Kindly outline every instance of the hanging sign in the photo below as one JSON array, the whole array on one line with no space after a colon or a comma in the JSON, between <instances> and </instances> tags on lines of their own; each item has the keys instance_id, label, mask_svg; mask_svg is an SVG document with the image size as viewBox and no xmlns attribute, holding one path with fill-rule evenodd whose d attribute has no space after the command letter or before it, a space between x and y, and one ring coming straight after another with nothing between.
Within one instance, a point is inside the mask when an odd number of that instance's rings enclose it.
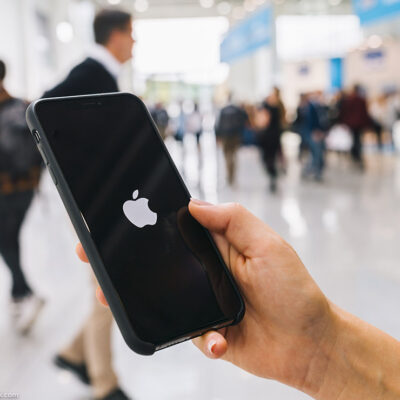
<instances>
[{"instance_id":1,"label":"hanging sign","mask_svg":"<svg viewBox=\"0 0 400 400\"><path fill-rule=\"evenodd\" d=\"M386 20L392 18L396 16L400 16L400 0L353 0L353 4L355 12L359 17L362 25L364 25L379 21Z\"/></svg>"},{"instance_id":2,"label":"hanging sign","mask_svg":"<svg viewBox=\"0 0 400 400\"><path fill-rule=\"evenodd\" d=\"M220 48L221 54L221 62L225 62L230 63L240 58L253 52L261 47L271 45L272 17L272 11L270 7L266 7L261 11L256 13L231 29L223 41Z\"/></svg>"}]
</instances>

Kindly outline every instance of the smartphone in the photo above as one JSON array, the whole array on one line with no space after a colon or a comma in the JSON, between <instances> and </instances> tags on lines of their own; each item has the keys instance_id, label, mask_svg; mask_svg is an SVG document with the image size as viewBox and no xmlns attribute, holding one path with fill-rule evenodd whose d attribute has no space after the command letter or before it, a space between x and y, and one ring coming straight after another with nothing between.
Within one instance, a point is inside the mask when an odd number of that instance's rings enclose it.
<instances>
[{"instance_id":1,"label":"smartphone","mask_svg":"<svg viewBox=\"0 0 400 400\"><path fill-rule=\"evenodd\" d=\"M244 315L245 306L237 286L209 233L188 212L190 195L171 158L144 103L137 97L128 93L113 93L36 100L27 109L27 122L41 154L55 184L127 345L138 354L151 355L156 351L203 334L207 331L238 323Z\"/></svg>"}]
</instances>

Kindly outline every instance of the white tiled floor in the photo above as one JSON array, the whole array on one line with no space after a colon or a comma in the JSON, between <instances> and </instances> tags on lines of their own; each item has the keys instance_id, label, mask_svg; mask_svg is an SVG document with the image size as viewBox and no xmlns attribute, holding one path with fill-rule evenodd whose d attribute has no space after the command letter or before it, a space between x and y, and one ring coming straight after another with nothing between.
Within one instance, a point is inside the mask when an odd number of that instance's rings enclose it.
<instances>
[{"instance_id":1,"label":"white tiled floor","mask_svg":"<svg viewBox=\"0 0 400 400\"><path fill-rule=\"evenodd\" d=\"M281 179L279 193L273 196L268 193L268 185L257 150L250 148L240 150L237 186L231 190L223 184L224 171L221 154L216 149L211 135L205 135L203 139L202 172L198 174L195 142L189 137L186 142L187 156L184 160L177 144L172 142L167 143L179 166L185 164L185 176L194 196L204 197L212 201L237 201L241 202L291 242L321 287L334 302L374 324L400 339L400 318L397 311L400 301L400 222L400 159L390 155L369 155L367 161L367 171L363 174L353 169L345 158L331 156L324 184L300 181L298 164L292 156L286 176ZM47 175L43 178L41 194L35 199L24 226L22 237L24 266L32 284L47 300L46 307L32 334L26 338L17 337L13 332L7 314L9 278L6 268L0 265L0 389L0 393L9 392L19 393L21 399L38 400L56 399L63 400L81 400L90 398L90 392L66 374L59 373L51 364L51 358L60 346L69 340L84 319L90 307L90 300L88 271L74 256L75 239L65 213ZM266 400L300 400L308 397L283 385L253 377L222 361L213 362L206 359L189 343L172 347L149 358L139 356L128 350L116 328L113 343L116 367L123 387L137 400Z\"/></svg>"}]
</instances>

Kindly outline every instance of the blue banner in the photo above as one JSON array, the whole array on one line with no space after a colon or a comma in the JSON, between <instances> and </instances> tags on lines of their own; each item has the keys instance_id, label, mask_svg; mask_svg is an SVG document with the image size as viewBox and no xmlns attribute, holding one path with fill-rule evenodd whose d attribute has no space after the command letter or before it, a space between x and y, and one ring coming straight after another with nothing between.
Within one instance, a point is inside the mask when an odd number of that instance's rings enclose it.
<instances>
[{"instance_id":1,"label":"blue banner","mask_svg":"<svg viewBox=\"0 0 400 400\"><path fill-rule=\"evenodd\" d=\"M249 18L235 26L230 30L221 45L221 62L225 62L230 63L235 60L253 52L261 47L270 45L272 33L272 11L270 7L266 7L261 11L253 15Z\"/></svg>"},{"instance_id":2,"label":"blue banner","mask_svg":"<svg viewBox=\"0 0 400 400\"><path fill-rule=\"evenodd\" d=\"M370 24L374 22L388 19L396 16L400 16L400 0L353 0L355 12L359 17L362 25Z\"/></svg>"},{"instance_id":3,"label":"blue banner","mask_svg":"<svg viewBox=\"0 0 400 400\"><path fill-rule=\"evenodd\" d=\"M331 88L330 86L331 91L335 91L343 88L343 59L341 58L333 58L331 59L330 60L330 72Z\"/></svg>"}]
</instances>

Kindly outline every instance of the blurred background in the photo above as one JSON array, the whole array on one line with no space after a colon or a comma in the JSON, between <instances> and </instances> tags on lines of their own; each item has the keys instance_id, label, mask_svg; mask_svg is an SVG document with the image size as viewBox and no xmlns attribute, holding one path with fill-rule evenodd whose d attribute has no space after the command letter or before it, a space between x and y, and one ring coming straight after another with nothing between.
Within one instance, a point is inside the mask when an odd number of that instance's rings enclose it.
<instances>
[{"instance_id":1,"label":"blurred background","mask_svg":"<svg viewBox=\"0 0 400 400\"><path fill-rule=\"evenodd\" d=\"M35 0L0 0L0 59L7 65L4 86L10 95L31 102L65 78L71 69L87 57L94 45L93 23L96 13L105 8L123 10L133 15L133 58L124 64L118 79L119 89L139 95L149 108L167 146L193 196L213 202L239 201L291 243L327 296L335 303L400 339L400 320L397 307L400 303L400 249L396 244L400 237L400 0ZM34 324L22 332L14 324L15 303L10 296L12 280L3 251L0 260L0 399L4 393L22 399L92 399L92 387L77 382L74 375L53 358L71 340L92 311L93 299L90 273L77 259L74 250L77 240L49 175L43 171L18 233L22 271L37 297ZM112 329L112 366L122 390L133 399L213 400L266 399L293 400L308 399L306 395L280 384L251 376L222 361L212 362L203 358L190 342L175 346L148 358L134 354L125 345L115 325ZM0 231L6 232L5 214L0 211Z\"/></svg>"}]
</instances>

